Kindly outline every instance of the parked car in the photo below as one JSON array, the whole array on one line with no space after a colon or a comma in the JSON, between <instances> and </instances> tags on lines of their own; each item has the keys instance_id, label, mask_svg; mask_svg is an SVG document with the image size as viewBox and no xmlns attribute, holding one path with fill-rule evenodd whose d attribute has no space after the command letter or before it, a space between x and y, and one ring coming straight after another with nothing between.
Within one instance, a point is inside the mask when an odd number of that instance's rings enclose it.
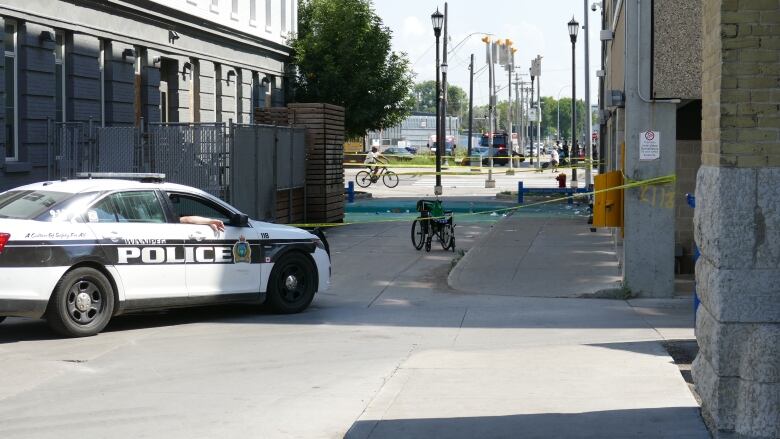
<instances>
[{"instance_id":1,"label":"parked car","mask_svg":"<svg viewBox=\"0 0 780 439\"><path fill-rule=\"evenodd\" d=\"M414 155L408 151L405 147L387 147L382 153L382 155L391 161L408 161L413 159Z\"/></svg>"},{"instance_id":2,"label":"parked car","mask_svg":"<svg viewBox=\"0 0 780 439\"><path fill-rule=\"evenodd\" d=\"M418 148L414 146L406 146L405 149L412 154L416 154L418 150Z\"/></svg>"},{"instance_id":3,"label":"parked car","mask_svg":"<svg viewBox=\"0 0 780 439\"><path fill-rule=\"evenodd\" d=\"M478 156L483 166L488 166L490 163L489 147L479 146L472 147L472 152L471 156L474 157ZM494 148L493 165L502 166L509 164L507 148ZM515 165L516 165L525 160L524 156L516 152L513 152L513 157L515 157ZM468 157L464 157L461 161L462 165L467 166L471 165L473 161Z\"/></svg>"},{"instance_id":4,"label":"parked car","mask_svg":"<svg viewBox=\"0 0 780 439\"><path fill-rule=\"evenodd\" d=\"M325 238L298 228L251 220L234 207L201 190L177 184L163 182L160 175L143 174L142 180L114 179L81 179L43 182L20 187L0 193L0 322L7 316L44 318L55 331L68 336L87 336L99 333L113 316L129 311L232 302L266 303L278 313L297 313L307 308L317 292L326 291L330 282L330 259ZM221 220L224 226L191 222L196 217ZM142 177L137 175L120 175L129 178Z\"/></svg>"}]
</instances>

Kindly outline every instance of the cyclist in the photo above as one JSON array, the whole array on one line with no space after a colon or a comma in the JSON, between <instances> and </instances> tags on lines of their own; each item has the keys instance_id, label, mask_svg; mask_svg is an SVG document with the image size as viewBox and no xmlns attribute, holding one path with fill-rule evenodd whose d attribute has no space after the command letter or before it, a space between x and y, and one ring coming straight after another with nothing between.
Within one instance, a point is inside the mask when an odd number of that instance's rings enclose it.
<instances>
[{"instance_id":1,"label":"cyclist","mask_svg":"<svg viewBox=\"0 0 780 439\"><path fill-rule=\"evenodd\" d=\"M371 170L371 181L376 183L377 179L377 174L380 168L379 166L369 166L378 163L383 163L387 164L389 162L384 158L382 157L381 153L378 152L378 148L375 146L372 147L370 152L367 153L364 162Z\"/></svg>"}]
</instances>

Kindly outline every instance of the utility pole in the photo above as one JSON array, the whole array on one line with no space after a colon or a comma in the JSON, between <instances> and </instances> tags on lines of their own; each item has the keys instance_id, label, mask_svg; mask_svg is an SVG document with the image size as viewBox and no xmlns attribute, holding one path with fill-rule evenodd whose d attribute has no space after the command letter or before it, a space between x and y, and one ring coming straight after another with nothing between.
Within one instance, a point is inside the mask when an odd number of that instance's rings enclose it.
<instances>
[{"instance_id":1,"label":"utility pole","mask_svg":"<svg viewBox=\"0 0 780 439\"><path fill-rule=\"evenodd\" d=\"M513 61L513 54L510 40L507 40L506 49L507 63L506 67L508 74L508 88L507 115L507 151L509 159L509 168L507 171L507 175L514 175L513 162L512 158L513 154L512 135L513 130L512 123L512 83Z\"/></svg>"},{"instance_id":2,"label":"utility pole","mask_svg":"<svg viewBox=\"0 0 780 439\"><path fill-rule=\"evenodd\" d=\"M473 89L474 67L474 54L472 53L470 57L469 71L470 75L469 96L469 108L468 115L469 119L468 130L468 145L467 154L468 160L470 160L472 149L473 125Z\"/></svg>"},{"instance_id":3,"label":"utility pole","mask_svg":"<svg viewBox=\"0 0 780 439\"><path fill-rule=\"evenodd\" d=\"M487 51L486 54L488 65L489 98L488 109L488 117L489 163L488 178L485 182L485 188L495 188L495 181L492 176L493 160L493 136L494 132L493 127L493 119L495 102L493 65L494 61L493 51L495 43L487 36L482 39L486 44Z\"/></svg>"},{"instance_id":4,"label":"utility pole","mask_svg":"<svg viewBox=\"0 0 780 439\"><path fill-rule=\"evenodd\" d=\"M585 89L586 117L585 126L586 130L587 156L585 162L585 187L589 189L592 183L592 178L591 174L593 165L592 160L592 150L593 146L592 133L592 119L591 106L589 64L589 35L588 0L584 0L584 33L585 55L584 64L585 62Z\"/></svg>"},{"instance_id":5,"label":"utility pole","mask_svg":"<svg viewBox=\"0 0 780 439\"><path fill-rule=\"evenodd\" d=\"M519 75L515 71L515 106L514 123L516 128L518 141L519 152L522 153L522 145L521 140L522 136L520 126L521 115L520 100L520 92L519 88L522 84L519 80Z\"/></svg>"},{"instance_id":6,"label":"utility pole","mask_svg":"<svg viewBox=\"0 0 780 439\"><path fill-rule=\"evenodd\" d=\"M531 121L530 112L531 109L534 108L534 80L536 79L536 75L534 75L534 69L532 66L528 71L531 75L531 96L529 97L530 101L528 104L529 115L528 120L528 125L531 129L528 138L532 141L530 142L531 154L531 164L534 165L534 130L533 121ZM533 60L531 60L531 64L533 64Z\"/></svg>"},{"instance_id":7,"label":"utility pole","mask_svg":"<svg viewBox=\"0 0 780 439\"><path fill-rule=\"evenodd\" d=\"M540 159L541 147L542 143L541 134L541 130L542 112L540 95L541 85L541 63L542 57L539 55L537 55L536 62L536 74L538 79L537 84L537 141L539 144L537 147L537 167L541 167Z\"/></svg>"}]
</instances>

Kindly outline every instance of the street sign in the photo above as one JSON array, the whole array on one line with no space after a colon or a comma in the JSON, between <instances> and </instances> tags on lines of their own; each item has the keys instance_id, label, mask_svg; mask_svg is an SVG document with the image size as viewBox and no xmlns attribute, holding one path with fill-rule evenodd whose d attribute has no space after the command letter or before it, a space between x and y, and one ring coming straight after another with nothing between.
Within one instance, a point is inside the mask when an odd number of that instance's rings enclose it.
<instances>
[{"instance_id":1,"label":"street sign","mask_svg":"<svg viewBox=\"0 0 780 439\"><path fill-rule=\"evenodd\" d=\"M538 112L536 107L533 107L529 109L528 113L528 117L529 121L535 122L539 122L539 112Z\"/></svg>"},{"instance_id":2,"label":"street sign","mask_svg":"<svg viewBox=\"0 0 780 439\"><path fill-rule=\"evenodd\" d=\"M657 131L647 131L639 133L639 138L640 160L655 160L660 158L660 133Z\"/></svg>"}]
</instances>

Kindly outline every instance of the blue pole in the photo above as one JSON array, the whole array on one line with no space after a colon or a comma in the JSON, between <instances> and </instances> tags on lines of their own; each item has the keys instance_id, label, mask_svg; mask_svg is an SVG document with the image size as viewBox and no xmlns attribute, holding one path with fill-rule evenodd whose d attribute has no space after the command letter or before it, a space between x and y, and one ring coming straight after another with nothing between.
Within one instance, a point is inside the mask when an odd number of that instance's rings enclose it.
<instances>
[{"instance_id":1,"label":"blue pole","mask_svg":"<svg viewBox=\"0 0 780 439\"><path fill-rule=\"evenodd\" d=\"M348 184L347 195L347 199L348 203L353 203L355 198L354 182L349 180Z\"/></svg>"},{"instance_id":2,"label":"blue pole","mask_svg":"<svg viewBox=\"0 0 780 439\"><path fill-rule=\"evenodd\" d=\"M518 204L523 204L524 200L523 191L523 181L518 181Z\"/></svg>"}]
</instances>

